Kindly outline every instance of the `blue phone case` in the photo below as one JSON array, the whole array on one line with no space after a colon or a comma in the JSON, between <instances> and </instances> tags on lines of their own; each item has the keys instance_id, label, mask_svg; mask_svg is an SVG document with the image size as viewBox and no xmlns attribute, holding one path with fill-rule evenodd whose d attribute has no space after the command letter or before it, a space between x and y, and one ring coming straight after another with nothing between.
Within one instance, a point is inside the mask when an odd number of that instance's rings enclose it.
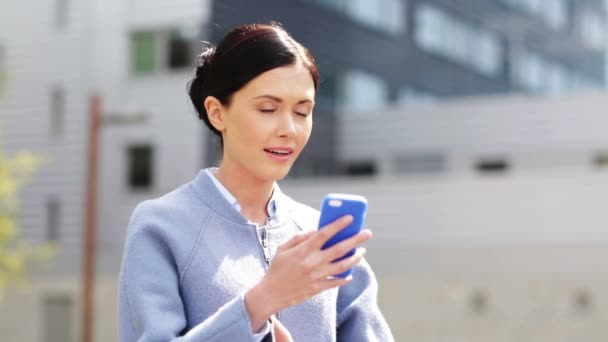
<instances>
[{"instance_id":1,"label":"blue phone case","mask_svg":"<svg viewBox=\"0 0 608 342\"><path fill-rule=\"evenodd\" d=\"M353 222L340 231L326 242L322 247L322 249L328 248L341 241L355 235L361 231L365 218L367 210L367 201L363 196L347 194L331 193L325 196L322 202L320 219L318 228L320 229L339 218L345 215L349 214L353 216ZM342 273L333 276L335 277L346 277L352 273L352 268ZM335 260L335 262L351 256L355 253L355 248L343 256Z\"/></svg>"}]
</instances>

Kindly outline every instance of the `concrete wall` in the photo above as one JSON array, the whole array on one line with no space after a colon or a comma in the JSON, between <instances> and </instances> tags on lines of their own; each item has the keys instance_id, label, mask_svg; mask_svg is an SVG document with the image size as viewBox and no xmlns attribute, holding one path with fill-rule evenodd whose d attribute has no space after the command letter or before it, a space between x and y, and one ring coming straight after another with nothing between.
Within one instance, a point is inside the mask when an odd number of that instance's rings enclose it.
<instances>
[{"instance_id":1,"label":"concrete wall","mask_svg":"<svg viewBox=\"0 0 608 342\"><path fill-rule=\"evenodd\" d=\"M42 278L33 278L28 285L9 291L0 302L0 329L2 336L7 337L12 341L37 342L51 341L45 334L50 317L46 313L45 303L48 298L64 298L69 303L66 307L67 314L62 317L65 324L54 328L70 330L66 334L70 339L62 342L75 342L80 340L81 336L80 326L82 314L81 307L82 307L79 286L81 278L74 276L64 276L58 277L46 276ZM116 281L115 277L99 277L95 285L96 291L94 321L94 341L118 341L116 305L117 292Z\"/></svg>"},{"instance_id":2,"label":"concrete wall","mask_svg":"<svg viewBox=\"0 0 608 342\"><path fill-rule=\"evenodd\" d=\"M608 273L577 273L575 278L571 274L557 273L456 273L408 272L398 275L385 275L379 272L378 277L380 286L379 304L395 336L396 341L483 341L487 342L528 341L564 342L569 341L601 341L606 339L606 326L608 319L604 313L608 302L606 291L608 284ZM10 336L12 341L35 342L47 341L43 335L46 317L44 313L44 300L49 296L68 296L72 304L68 318L71 322L71 340L63 342L74 342L80 339L79 321L80 315L80 305L76 279L70 277L59 279L46 279L42 282L35 282L30 287L11 292L0 304L0 330L3 336ZM98 279L97 288L94 341L118 341L116 314L116 281L112 278Z\"/></svg>"},{"instance_id":3,"label":"concrete wall","mask_svg":"<svg viewBox=\"0 0 608 342\"><path fill-rule=\"evenodd\" d=\"M591 165L593 153L607 149L608 137L605 133L608 126L608 117L605 109L608 104L608 96L604 93L581 93L562 97L546 98L519 96L469 99L437 102L437 106L405 109L387 108L368 113L341 113L339 123L340 148L339 155L345 160L375 160L385 174L393 172L391 164L394 158L415 155L439 154L445 157L448 173L467 173L479 157L505 157L516 170L556 169L574 168L587 169Z\"/></svg>"}]
</instances>

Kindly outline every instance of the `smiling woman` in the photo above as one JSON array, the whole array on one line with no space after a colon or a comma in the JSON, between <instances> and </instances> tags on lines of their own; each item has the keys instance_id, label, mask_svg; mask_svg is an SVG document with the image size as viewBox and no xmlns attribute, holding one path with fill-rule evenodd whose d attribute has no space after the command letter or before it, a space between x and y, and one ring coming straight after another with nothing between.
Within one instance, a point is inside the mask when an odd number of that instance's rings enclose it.
<instances>
[{"instance_id":1,"label":"smiling woman","mask_svg":"<svg viewBox=\"0 0 608 342\"><path fill-rule=\"evenodd\" d=\"M330 248L320 250L326 241L353 220L347 215L317 231L319 212L294 200L282 193L276 181L285 177L310 137L319 74L313 57L279 25L273 23L240 26L228 33L217 47L207 46L200 56L195 78L190 82L189 94L198 116L222 142L222 159L219 166L204 169L190 182L159 198L143 202L136 207L129 223L119 282L119 324L121 341L393 341L391 332L377 305L377 282L371 269L364 259L365 249L359 246L371 238L371 231L366 230ZM353 275L347 278L330 277L352 267ZM338 262L332 262L356 247L357 253Z\"/></svg>"}]
</instances>

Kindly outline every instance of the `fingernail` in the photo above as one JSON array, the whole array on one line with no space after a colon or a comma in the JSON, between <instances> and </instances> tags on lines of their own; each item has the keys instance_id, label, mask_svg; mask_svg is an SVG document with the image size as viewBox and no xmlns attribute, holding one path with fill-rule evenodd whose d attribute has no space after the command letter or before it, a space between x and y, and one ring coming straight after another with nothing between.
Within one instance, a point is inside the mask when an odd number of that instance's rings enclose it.
<instances>
[{"instance_id":1,"label":"fingernail","mask_svg":"<svg viewBox=\"0 0 608 342\"><path fill-rule=\"evenodd\" d=\"M346 222L347 224L352 222L354 218L353 217L352 215L346 215L343 220L345 224Z\"/></svg>"}]
</instances>

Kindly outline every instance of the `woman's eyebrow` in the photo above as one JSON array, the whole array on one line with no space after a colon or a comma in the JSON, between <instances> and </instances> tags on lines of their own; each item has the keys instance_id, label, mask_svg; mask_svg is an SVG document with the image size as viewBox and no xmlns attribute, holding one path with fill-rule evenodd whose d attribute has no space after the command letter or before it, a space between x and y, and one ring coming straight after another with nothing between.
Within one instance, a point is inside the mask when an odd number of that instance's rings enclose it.
<instances>
[{"instance_id":1,"label":"woman's eyebrow","mask_svg":"<svg viewBox=\"0 0 608 342\"><path fill-rule=\"evenodd\" d=\"M280 103L284 102L283 101L282 99L276 96L265 94L266 95L262 95L254 97L254 99L263 98L268 98ZM303 99L305 100L301 100L296 104L301 104L311 102L309 103L314 103L312 100L308 99Z\"/></svg>"}]
</instances>

